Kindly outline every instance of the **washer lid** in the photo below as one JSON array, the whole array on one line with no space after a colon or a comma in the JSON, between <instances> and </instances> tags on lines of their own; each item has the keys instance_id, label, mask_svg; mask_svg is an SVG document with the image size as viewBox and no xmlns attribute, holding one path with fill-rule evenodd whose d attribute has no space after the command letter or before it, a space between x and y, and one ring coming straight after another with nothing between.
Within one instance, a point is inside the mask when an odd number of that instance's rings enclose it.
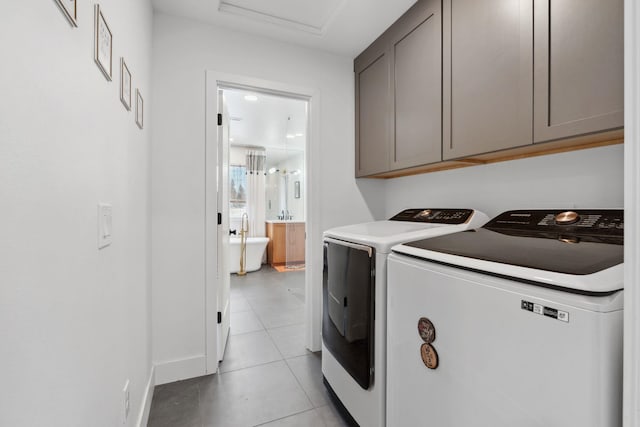
<instances>
[{"instance_id":1,"label":"washer lid","mask_svg":"<svg viewBox=\"0 0 640 427\"><path fill-rule=\"evenodd\" d=\"M621 218L621 211L598 211L599 218L587 226L576 223L565 225L549 220L560 214L540 211L529 211L532 215L527 216L521 211L512 211L500 215L480 229L426 240L415 241L394 247L394 251L429 260L439 261L458 266L550 285L571 289L577 292L592 293L605 293L622 289L623 237L623 225L617 226L618 222L611 222L610 218ZM600 273L608 270L619 271L619 276L606 277L606 283L593 283L594 275L604 279ZM592 211L580 211L580 216L595 215ZM609 222L615 226L609 227Z\"/></svg>"}]
</instances>

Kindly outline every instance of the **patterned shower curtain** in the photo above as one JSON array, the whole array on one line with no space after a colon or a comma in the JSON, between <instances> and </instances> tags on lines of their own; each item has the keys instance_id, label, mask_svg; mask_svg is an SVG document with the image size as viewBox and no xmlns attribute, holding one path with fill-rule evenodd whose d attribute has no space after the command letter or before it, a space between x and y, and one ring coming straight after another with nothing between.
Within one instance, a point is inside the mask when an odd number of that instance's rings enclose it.
<instances>
[{"instance_id":1,"label":"patterned shower curtain","mask_svg":"<svg viewBox=\"0 0 640 427\"><path fill-rule=\"evenodd\" d=\"M265 197L265 183L266 179L265 166L266 156L264 150L248 150L246 157L247 191L247 211L249 222L249 237L265 237L265 222L266 216Z\"/></svg>"}]
</instances>

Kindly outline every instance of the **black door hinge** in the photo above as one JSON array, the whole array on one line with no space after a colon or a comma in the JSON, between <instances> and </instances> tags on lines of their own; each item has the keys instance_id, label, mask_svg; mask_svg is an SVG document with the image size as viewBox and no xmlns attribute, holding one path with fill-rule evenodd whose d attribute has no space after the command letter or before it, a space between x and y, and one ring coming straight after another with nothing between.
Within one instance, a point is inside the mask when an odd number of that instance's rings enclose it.
<instances>
[{"instance_id":1,"label":"black door hinge","mask_svg":"<svg viewBox=\"0 0 640 427\"><path fill-rule=\"evenodd\" d=\"M217 118L217 122L218 126L221 126L222 124L222 114L218 113Z\"/></svg>"},{"instance_id":2,"label":"black door hinge","mask_svg":"<svg viewBox=\"0 0 640 427\"><path fill-rule=\"evenodd\" d=\"M220 225L222 224L222 215L221 213L217 213L217 224Z\"/></svg>"},{"instance_id":3,"label":"black door hinge","mask_svg":"<svg viewBox=\"0 0 640 427\"><path fill-rule=\"evenodd\" d=\"M222 314L221 312L217 312L217 323L220 324L222 323Z\"/></svg>"}]
</instances>

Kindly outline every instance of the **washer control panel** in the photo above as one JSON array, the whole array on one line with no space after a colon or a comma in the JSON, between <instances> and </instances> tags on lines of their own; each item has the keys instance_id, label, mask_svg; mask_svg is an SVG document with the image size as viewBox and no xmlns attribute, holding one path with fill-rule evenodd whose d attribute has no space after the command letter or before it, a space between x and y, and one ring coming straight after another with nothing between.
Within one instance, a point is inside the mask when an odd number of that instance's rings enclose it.
<instances>
[{"instance_id":1,"label":"washer control panel","mask_svg":"<svg viewBox=\"0 0 640 427\"><path fill-rule=\"evenodd\" d=\"M472 215L474 211L471 209L447 209L425 208L423 209L407 209L393 216L390 220L397 221L422 222L425 223L438 223L451 225L462 224L466 223Z\"/></svg>"},{"instance_id":2,"label":"washer control panel","mask_svg":"<svg viewBox=\"0 0 640 427\"><path fill-rule=\"evenodd\" d=\"M488 229L513 230L523 230L568 233L575 234L624 236L624 210L558 210L554 211L540 210L521 210L504 212L490 221L484 227Z\"/></svg>"}]
</instances>

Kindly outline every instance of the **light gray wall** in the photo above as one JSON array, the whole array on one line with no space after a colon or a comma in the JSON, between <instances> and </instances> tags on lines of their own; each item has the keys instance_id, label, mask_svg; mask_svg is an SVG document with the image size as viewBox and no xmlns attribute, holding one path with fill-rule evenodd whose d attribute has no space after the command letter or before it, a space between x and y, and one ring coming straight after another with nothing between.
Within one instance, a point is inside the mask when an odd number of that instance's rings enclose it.
<instances>
[{"instance_id":1,"label":"light gray wall","mask_svg":"<svg viewBox=\"0 0 640 427\"><path fill-rule=\"evenodd\" d=\"M0 94L0 219L0 360L2 364L2 390L0 394L0 426L122 426L124 380L130 379L131 407L128 426L136 425L144 392L151 373L150 342L149 221L149 129L139 130L134 121L134 113L126 111L119 99L119 57L124 56L133 75L133 89L140 88L147 103L147 119L152 96L149 77L152 28L152 13L149 1L104 0L100 2L113 35L114 80L108 83L93 61L93 2L79 2L78 28L72 28L53 0L41 2L22 1L4 2L0 19ZM97 202L110 202L113 206L113 244L105 249L97 250Z\"/></svg>"},{"instance_id":2,"label":"light gray wall","mask_svg":"<svg viewBox=\"0 0 640 427\"><path fill-rule=\"evenodd\" d=\"M611 146L504 162L386 180L386 217L390 216L405 208L414 207L466 207L479 209L492 217L509 209L554 208L623 208L623 145Z\"/></svg>"},{"instance_id":3,"label":"light gray wall","mask_svg":"<svg viewBox=\"0 0 640 427\"><path fill-rule=\"evenodd\" d=\"M321 230L337 225L366 221L383 214L383 205L378 202L368 203L374 192L382 193L382 182L357 184L353 174L354 154L354 91L351 58L341 57L162 14L155 14L154 19L153 78L153 99L152 194L153 358L158 367L160 382L203 373L205 349L204 204L205 70L213 71L308 88L317 92L319 98L313 101L319 110L320 139L312 142L321 146L319 159L314 157L315 175L307 178L316 180L319 191L308 196L321 201L322 207L315 214ZM320 245L321 231L309 233L307 237ZM312 260L316 271L322 271L321 257ZM320 276L316 275L313 286L321 286Z\"/></svg>"}]
</instances>

